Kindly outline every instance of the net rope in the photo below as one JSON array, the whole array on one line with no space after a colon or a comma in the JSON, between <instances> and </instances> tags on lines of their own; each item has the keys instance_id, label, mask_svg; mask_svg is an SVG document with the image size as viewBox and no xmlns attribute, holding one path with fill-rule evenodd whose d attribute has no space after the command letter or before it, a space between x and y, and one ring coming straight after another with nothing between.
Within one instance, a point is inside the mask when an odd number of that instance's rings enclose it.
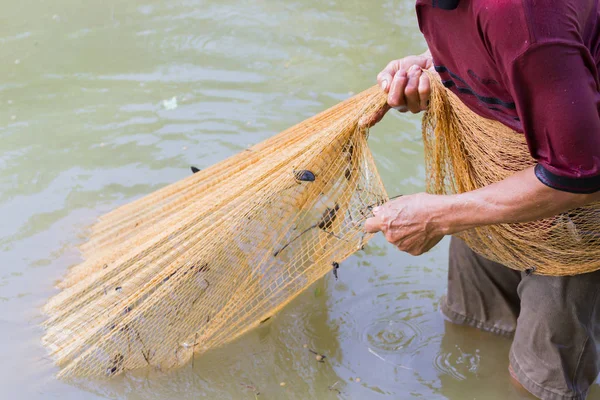
<instances>
[{"instance_id":1,"label":"net rope","mask_svg":"<svg viewBox=\"0 0 600 400\"><path fill-rule=\"evenodd\" d=\"M358 125L360 118L381 109L387 98L376 86L224 161L106 214L92 227L89 241L80 247L86 261L71 268L59 286L62 290L47 302L44 342L61 368L61 377L113 376L129 370L151 366L163 370L183 365L195 354L217 347L236 338L274 314L306 288L367 243L371 236L364 233L364 222L373 208L388 199L367 144L367 131Z\"/></svg>"},{"instance_id":2,"label":"net rope","mask_svg":"<svg viewBox=\"0 0 600 400\"><path fill-rule=\"evenodd\" d=\"M514 131L499 122L484 118L471 111L454 93L444 87L438 75L428 71L432 90L429 107L423 118L423 136L426 161L428 192L438 194L455 194L474 190L502 180L517 172L535 165L535 161L530 155L524 135ZM459 234L471 249L487 258L517 270L532 271L537 274L558 276L582 274L600 269L600 203L596 202L553 217L526 223L493 225L472 229Z\"/></svg>"}]
</instances>

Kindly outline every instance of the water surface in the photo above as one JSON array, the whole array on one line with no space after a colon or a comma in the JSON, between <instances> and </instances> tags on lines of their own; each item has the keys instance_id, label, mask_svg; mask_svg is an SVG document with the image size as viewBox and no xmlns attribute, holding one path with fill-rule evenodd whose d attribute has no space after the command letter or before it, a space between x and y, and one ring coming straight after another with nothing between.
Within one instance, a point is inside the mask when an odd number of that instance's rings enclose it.
<instances>
[{"instance_id":1,"label":"water surface","mask_svg":"<svg viewBox=\"0 0 600 400\"><path fill-rule=\"evenodd\" d=\"M320 280L264 325L231 344L196 358L194 363L172 372L138 371L108 382L96 381L61 382L54 377L57 370L40 344L41 305L56 292L54 284L70 266L82 261L76 247L85 240L86 228L101 214L190 174L189 166L206 167L272 135L374 84L375 75L390 59L422 51L425 45L416 26L413 1L340 1L204 0L79 2L73 0L23 1L4 3L0 27L0 243L2 266L0 278L0 387L5 398L29 399L48 398L75 399L115 398L134 399L254 399L257 390L261 399L527 399L510 385L506 369L509 340L445 323L436 308L446 285L447 240L425 256L414 257L398 252L379 236L363 251L342 264L337 282L332 275ZM371 134L370 143L390 195L424 190L424 172L419 118L391 113ZM304 345L327 355L326 363L318 363ZM597 388L589 398L600 398Z\"/></svg>"}]
</instances>

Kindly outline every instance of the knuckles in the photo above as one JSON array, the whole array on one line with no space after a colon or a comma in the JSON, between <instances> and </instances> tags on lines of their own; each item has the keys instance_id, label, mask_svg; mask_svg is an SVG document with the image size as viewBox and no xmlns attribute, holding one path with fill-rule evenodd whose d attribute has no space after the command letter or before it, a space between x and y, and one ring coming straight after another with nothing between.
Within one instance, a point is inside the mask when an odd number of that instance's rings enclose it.
<instances>
[{"instance_id":1,"label":"knuckles","mask_svg":"<svg viewBox=\"0 0 600 400\"><path fill-rule=\"evenodd\" d=\"M398 95L393 95L390 94L389 98L388 96L388 105L391 107L398 107L403 105L400 100L400 96Z\"/></svg>"}]
</instances>

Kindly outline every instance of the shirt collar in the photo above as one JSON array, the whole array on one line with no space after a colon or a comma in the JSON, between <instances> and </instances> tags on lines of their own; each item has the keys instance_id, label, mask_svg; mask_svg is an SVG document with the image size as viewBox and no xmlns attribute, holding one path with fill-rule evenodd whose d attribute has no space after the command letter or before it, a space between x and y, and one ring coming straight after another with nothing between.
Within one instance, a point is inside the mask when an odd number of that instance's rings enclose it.
<instances>
[{"instance_id":1,"label":"shirt collar","mask_svg":"<svg viewBox=\"0 0 600 400\"><path fill-rule=\"evenodd\" d=\"M438 8L446 10L452 10L457 8L460 0L432 0L432 6Z\"/></svg>"}]
</instances>

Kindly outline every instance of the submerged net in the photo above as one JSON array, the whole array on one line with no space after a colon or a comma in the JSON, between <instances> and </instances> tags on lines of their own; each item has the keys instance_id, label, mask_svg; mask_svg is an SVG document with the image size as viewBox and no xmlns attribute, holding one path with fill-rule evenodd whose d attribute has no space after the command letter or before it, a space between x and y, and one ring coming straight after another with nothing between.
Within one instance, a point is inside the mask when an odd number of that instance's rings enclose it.
<instances>
[{"instance_id":1,"label":"submerged net","mask_svg":"<svg viewBox=\"0 0 600 400\"><path fill-rule=\"evenodd\" d=\"M472 112L450 91L444 88L437 75L430 74L432 89L429 107L423 119L423 134L428 175L428 191L438 194L454 194L474 190L502 180L515 173L535 165L535 161L529 153L524 135L514 131L499 122L483 118ZM492 225L469 230L458 235L477 253L514 269L530 271L544 275L573 275L600 270L600 203L594 203L550 218L527 223Z\"/></svg>"},{"instance_id":2,"label":"submerged net","mask_svg":"<svg viewBox=\"0 0 600 400\"><path fill-rule=\"evenodd\" d=\"M46 335L43 340L61 367L60 376L113 376L127 370L150 366L164 370L184 364L197 352L205 351L234 339L274 314L303 290L330 271L369 240L362 227L373 207L386 201L387 197L367 145L367 131L358 127L359 119L383 107L386 100L382 91L375 87L340 104L222 162L107 214L93 227L90 239L81 248L86 261L72 268L60 285L63 290L47 303Z\"/></svg>"}]
</instances>

